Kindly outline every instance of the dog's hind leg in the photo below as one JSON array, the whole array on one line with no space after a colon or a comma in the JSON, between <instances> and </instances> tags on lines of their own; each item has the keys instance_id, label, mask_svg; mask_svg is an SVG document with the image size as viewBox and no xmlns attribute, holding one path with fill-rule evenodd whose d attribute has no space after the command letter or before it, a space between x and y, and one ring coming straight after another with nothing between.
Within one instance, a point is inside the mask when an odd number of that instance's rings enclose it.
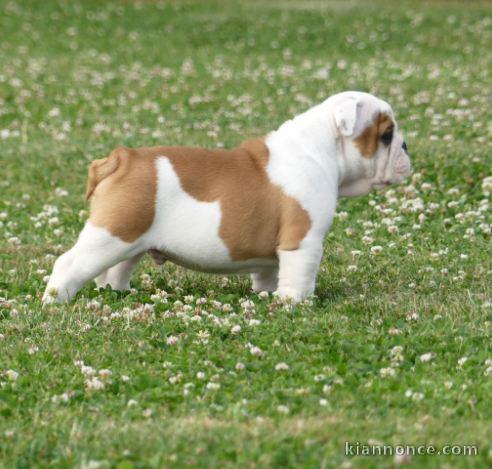
<instances>
[{"instance_id":1,"label":"dog's hind leg","mask_svg":"<svg viewBox=\"0 0 492 469\"><path fill-rule=\"evenodd\" d=\"M98 287L103 287L109 284L113 290L123 291L130 289L130 281L132 273L143 255L143 253L140 253L115 265L104 272L95 279Z\"/></svg>"},{"instance_id":2,"label":"dog's hind leg","mask_svg":"<svg viewBox=\"0 0 492 469\"><path fill-rule=\"evenodd\" d=\"M271 292L275 291L277 289L278 281L278 268L271 268L273 269L264 270L260 272L251 274L252 283L252 287L253 291L258 292L264 291Z\"/></svg>"},{"instance_id":3,"label":"dog's hind leg","mask_svg":"<svg viewBox=\"0 0 492 469\"><path fill-rule=\"evenodd\" d=\"M72 249L57 260L53 273L49 281L43 297L44 303L69 301L85 284L122 261L133 260L146 249L141 247L139 242L127 243L112 235L106 230L87 223L81 233L76 244ZM132 270L127 268L121 271L119 275L114 275L115 281L118 280L119 285L127 285ZM105 274L109 277L109 271Z\"/></svg>"},{"instance_id":4,"label":"dog's hind leg","mask_svg":"<svg viewBox=\"0 0 492 469\"><path fill-rule=\"evenodd\" d=\"M104 271L94 279L96 284L96 287L99 288L104 288L108 283L107 278L108 270L110 269L108 269Z\"/></svg>"}]
</instances>

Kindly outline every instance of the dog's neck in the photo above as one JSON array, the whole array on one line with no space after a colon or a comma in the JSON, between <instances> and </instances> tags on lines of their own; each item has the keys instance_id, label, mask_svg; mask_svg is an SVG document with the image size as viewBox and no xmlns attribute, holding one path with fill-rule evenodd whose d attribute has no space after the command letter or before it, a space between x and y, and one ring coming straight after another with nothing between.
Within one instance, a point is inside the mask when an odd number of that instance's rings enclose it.
<instances>
[{"instance_id":1,"label":"dog's neck","mask_svg":"<svg viewBox=\"0 0 492 469\"><path fill-rule=\"evenodd\" d=\"M332 177L335 170L339 189L353 180L354 174L359 168L353 168L343 155L343 148L341 148L341 139L335 121L332 102L328 99L323 102L298 115L282 124L277 130L268 135L270 142L281 141L289 153L299 158L310 158L315 161L321 169Z\"/></svg>"}]
</instances>

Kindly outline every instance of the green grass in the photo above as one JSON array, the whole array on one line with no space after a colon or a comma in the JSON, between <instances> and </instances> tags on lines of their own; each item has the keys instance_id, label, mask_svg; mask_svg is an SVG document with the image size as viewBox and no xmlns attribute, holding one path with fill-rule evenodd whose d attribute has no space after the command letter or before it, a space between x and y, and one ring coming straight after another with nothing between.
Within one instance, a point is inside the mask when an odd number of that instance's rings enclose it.
<instances>
[{"instance_id":1,"label":"green grass","mask_svg":"<svg viewBox=\"0 0 492 469\"><path fill-rule=\"evenodd\" d=\"M0 467L161 467L192 465L203 467L390 467L401 462L398 458L344 455L345 441L394 445L477 445L478 456L413 456L414 467L484 467L492 463L492 346L491 184L484 178L492 176L491 111L492 8L488 2L283 1L279 2L132 2L0 0L0 247ZM344 88L367 90L391 102L406 137L416 173L403 187L353 200L340 200L338 216L327 239L314 302L290 309L250 293L248 278L204 276L169 265L159 268L146 259L134 277L135 291L125 294L85 287L72 304L41 309L40 297L54 258L72 244L88 213L83 197L88 161L104 156L116 145L176 144L232 147L248 136L261 136L288 118ZM79 362L112 375L100 378L104 389L90 390ZM365 235L384 250L372 256ZM158 289L168 292L167 302L155 296ZM387 223L398 226L398 233L388 233ZM251 353L252 345L263 350L259 357ZM289 368L275 371L280 362Z\"/></svg>"}]
</instances>

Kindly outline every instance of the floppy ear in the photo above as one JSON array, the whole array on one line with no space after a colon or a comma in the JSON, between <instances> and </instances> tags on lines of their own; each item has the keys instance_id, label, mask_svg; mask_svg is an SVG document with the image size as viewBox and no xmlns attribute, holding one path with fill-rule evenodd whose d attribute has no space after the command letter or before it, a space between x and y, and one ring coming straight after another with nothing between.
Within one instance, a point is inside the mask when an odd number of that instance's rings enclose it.
<instances>
[{"instance_id":1,"label":"floppy ear","mask_svg":"<svg viewBox=\"0 0 492 469\"><path fill-rule=\"evenodd\" d=\"M353 135L354 133L357 120L357 115L358 109L361 103L358 99L354 97L350 97L345 99L337 104L335 107L334 113L336 125L338 129L342 135L347 137Z\"/></svg>"}]
</instances>

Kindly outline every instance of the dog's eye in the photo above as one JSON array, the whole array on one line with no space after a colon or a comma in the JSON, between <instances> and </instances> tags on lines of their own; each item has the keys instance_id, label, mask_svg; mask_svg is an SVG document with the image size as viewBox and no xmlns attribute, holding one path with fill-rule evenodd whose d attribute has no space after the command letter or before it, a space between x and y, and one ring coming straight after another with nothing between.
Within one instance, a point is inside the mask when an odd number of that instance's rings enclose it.
<instances>
[{"instance_id":1,"label":"dog's eye","mask_svg":"<svg viewBox=\"0 0 492 469\"><path fill-rule=\"evenodd\" d=\"M393 138L393 128L391 128L381 135L381 141L384 143L382 144L388 145L390 144Z\"/></svg>"}]
</instances>

